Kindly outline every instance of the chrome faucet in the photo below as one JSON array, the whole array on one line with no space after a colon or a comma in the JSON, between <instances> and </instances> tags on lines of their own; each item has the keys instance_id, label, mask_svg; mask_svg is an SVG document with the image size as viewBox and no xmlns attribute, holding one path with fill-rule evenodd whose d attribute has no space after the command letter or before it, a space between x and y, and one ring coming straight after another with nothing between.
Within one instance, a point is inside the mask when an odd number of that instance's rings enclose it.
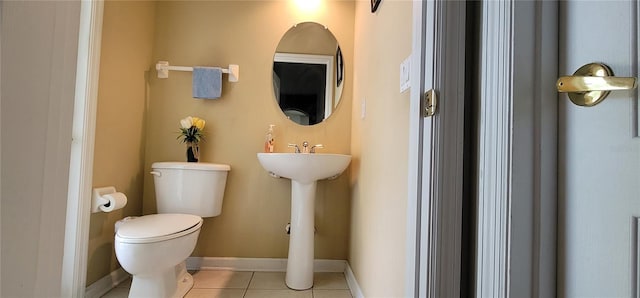
<instances>
[{"instance_id":1,"label":"chrome faucet","mask_svg":"<svg viewBox=\"0 0 640 298\"><path fill-rule=\"evenodd\" d=\"M290 147L294 148L294 153L316 153L316 148L323 148L325 147L321 144L318 144L314 145L309 148L309 143L306 141L305 140L302 144L302 149L296 144L291 144L293 143L288 144L288 147Z\"/></svg>"}]
</instances>

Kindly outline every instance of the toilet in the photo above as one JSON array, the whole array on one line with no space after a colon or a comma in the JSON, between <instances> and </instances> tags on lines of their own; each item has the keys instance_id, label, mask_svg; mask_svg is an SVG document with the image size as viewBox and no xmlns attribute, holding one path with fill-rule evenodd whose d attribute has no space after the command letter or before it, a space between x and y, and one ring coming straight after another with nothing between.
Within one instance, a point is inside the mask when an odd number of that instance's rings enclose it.
<instances>
[{"instance_id":1,"label":"toilet","mask_svg":"<svg viewBox=\"0 0 640 298\"><path fill-rule=\"evenodd\" d=\"M182 297L193 287L193 278L186 270L185 261L192 253L197 241L204 217L214 217L220 215L227 176L231 166L211 163L157 162L152 165L158 214L126 218L116 223L115 248L116 256L123 269L132 275L132 283L128 297Z\"/></svg>"}]
</instances>

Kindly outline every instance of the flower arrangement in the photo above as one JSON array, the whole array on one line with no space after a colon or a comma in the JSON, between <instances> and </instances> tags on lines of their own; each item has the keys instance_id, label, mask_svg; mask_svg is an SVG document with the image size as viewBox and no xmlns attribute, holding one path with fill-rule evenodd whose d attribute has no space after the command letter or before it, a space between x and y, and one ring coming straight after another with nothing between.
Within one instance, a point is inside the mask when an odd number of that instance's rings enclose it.
<instances>
[{"instance_id":1,"label":"flower arrangement","mask_svg":"<svg viewBox=\"0 0 640 298\"><path fill-rule=\"evenodd\" d=\"M176 138L187 144L187 158L189 162L197 162L199 158L199 142L204 139L204 135L203 131L205 126L205 122L203 119L196 117L188 116L180 121L180 135Z\"/></svg>"}]
</instances>

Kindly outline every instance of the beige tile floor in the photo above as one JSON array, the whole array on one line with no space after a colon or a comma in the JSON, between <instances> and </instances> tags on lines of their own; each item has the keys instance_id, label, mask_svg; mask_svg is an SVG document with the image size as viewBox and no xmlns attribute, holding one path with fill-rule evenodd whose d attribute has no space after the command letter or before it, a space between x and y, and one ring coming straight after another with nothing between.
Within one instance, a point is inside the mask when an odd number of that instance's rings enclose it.
<instances>
[{"instance_id":1,"label":"beige tile floor","mask_svg":"<svg viewBox=\"0 0 640 298\"><path fill-rule=\"evenodd\" d=\"M314 288L304 291L296 291L287 288L284 282L285 272L244 272L209 270L192 272L194 279L194 287L187 293L186 298L301 298L352 298L350 291L343 273L314 273ZM119 285L103 296L103 298L120 298L127 297L130 285L130 280Z\"/></svg>"}]
</instances>

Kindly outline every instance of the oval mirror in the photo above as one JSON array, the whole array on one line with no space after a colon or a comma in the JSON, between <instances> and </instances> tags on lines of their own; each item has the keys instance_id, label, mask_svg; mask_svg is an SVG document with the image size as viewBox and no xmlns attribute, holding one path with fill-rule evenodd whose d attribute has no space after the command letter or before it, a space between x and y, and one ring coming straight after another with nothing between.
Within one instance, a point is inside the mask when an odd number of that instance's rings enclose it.
<instances>
[{"instance_id":1,"label":"oval mirror","mask_svg":"<svg viewBox=\"0 0 640 298\"><path fill-rule=\"evenodd\" d=\"M341 50L335 37L325 26L312 22L304 22L294 26L285 33L278 45L275 52L273 66L273 86L275 98L284 114L289 119L301 125L313 125L321 122L329 117L336 109L340 100L344 83L344 68Z\"/></svg>"}]
</instances>

